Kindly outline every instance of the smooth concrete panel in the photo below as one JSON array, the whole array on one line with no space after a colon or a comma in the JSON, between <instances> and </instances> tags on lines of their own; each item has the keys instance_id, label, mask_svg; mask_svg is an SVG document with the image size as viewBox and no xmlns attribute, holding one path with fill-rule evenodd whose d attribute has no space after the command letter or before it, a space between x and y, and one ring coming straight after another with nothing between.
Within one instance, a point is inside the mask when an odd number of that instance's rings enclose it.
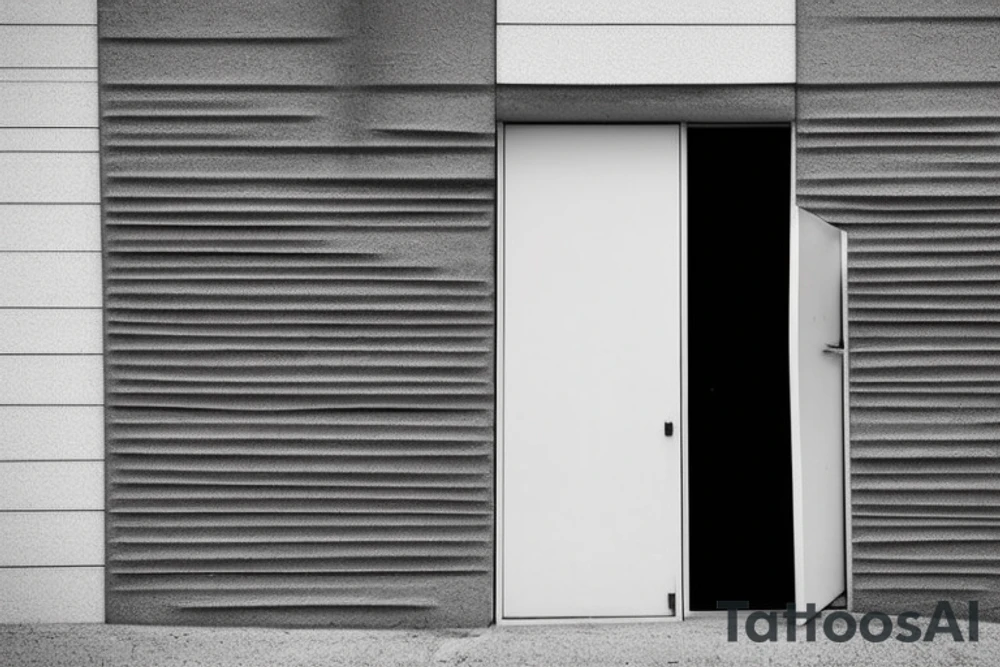
<instances>
[{"instance_id":1,"label":"smooth concrete panel","mask_svg":"<svg viewBox=\"0 0 1000 667\"><path fill-rule=\"evenodd\" d=\"M104 461L29 461L25 462L0 462L0 512L13 511L73 510L104 510Z\"/></svg>"},{"instance_id":2,"label":"smooth concrete panel","mask_svg":"<svg viewBox=\"0 0 1000 667\"><path fill-rule=\"evenodd\" d=\"M0 431L0 460L66 460L81 459L96 460L104 457L104 408L100 406L0 406L0 423L3 427Z\"/></svg>"},{"instance_id":3,"label":"smooth concrete panel","mask_svg":"<svg viewBox=\"0 0 1000 667\"><path fill-rule=\"evenodd\" d=\"M17 253L9 252L0 254L0 285L4 286L0 293L0 307L77 307L98 308L102 306L101 283L101 254L94 252L29 252Z\"/></svg>"},{"instance_id":4,"label":"smooth concrete panel","mask_svg":"<svg viewBox=\"0 0 1000 667\"><path fill-rule=\"evenodd\" d=\"M100 511L79 512L0 512L0 535L4 535L0 547L0 568L10 567L45 566L104 566L104 513Z\"/></svg>"},{"instance_id":5,"label":"smooth concrete panel","mask_svg":"<svg viewBox=\"0 0 1000 667\"><path fill-rule=\"evenodd\" d=\"M0 127L98 127L98 91L96 82L43 81L33 80L29 81L0 81ZM48 76L61 76L60 71L48 70ZM38 70L38 77L42 78L43 70Z\"/></svg>"},{"instance_id":6,"label":"smooth concrete panel","mask_svg":"<svg viewBox=\"0 0 1000 667\"><path fill-rule=\"evenodd\" d=\"M97 24L97 5L96 0L5 0L0 6L0 24Z\"/></svg>"},{"instance_id":7,"label":"smooth concrete panel","mask_svg":"<svg viewBox=\"0 0 1000 667\"><path fill-rule=\"evenodd\" d=\"M565 85L664 84L761 84L794 83L796 70L794 26L650 26L628 25L498 25L497 30L497 81L501 84L561 84Z\"/></svg>"},{"instance_id":8,"label":"smooth concrete panel","mask_svg":"<svg viewBox=\"0 0 1000 667\"><path fill-rule=\"evenodd\" d=\"M22 568L0 569L0 623L104 623L104 567L74 567L70 568Z\"/></svg>"},{"instance_id":9,"label":"smooth concrete panel","mask_svg":"<svg viewBox=\"0 0 1000 667\"><path fill-rule=\"evenodd\" d=\"M0 251L101 251L101 240L100 208L98 204L0 204Z\"/></svg>"},{"instance_id":10,"label":"smooth concrete panel","mask_svg":"<svg viewBox=\"0 0 1000 667\"><path fill-rule=\"evenodd\" d=\"M68 69L64 68L52 69L9 68L0 70L0 82L97 82L97 68Z\"/></svg>"},{"instance_id":11,"label":"smooth concrete panel","mask_svg":"<svg viewBox=\"0 0 1000 667\"><path fill-rule=\"evenodd\" d=\"M99 203L99 153L0 153L0 201L11 203Z\"/></svg>"},{"instance_id":12,"label":"smooth concrete panel","mask_svg":"<svg viewBox=\"0 0 1000 667\"><path fill-rule=\"evenodd\" d=\"M102 309L0 309L0 354L101 354L103 349L103 332Z\"/></svg>"},{"instance_id":13,"label":"smooth concrete panel","mask_svg":"<svg viewBox=\"0 0 1000 667\"><path fill-rule=\"evenodd\" d=\"M0 152L12 151L25 152L99 152L99 138L97 129L69 128L0 128Z\"/></svg>"},{"instance_id":14,"label":"smooth concrete panel","mask_svg":"<svg viewBox=\"0 0 1000 667\"><path fill-rule=\"evenodd\" d=\"M677 0L665 1L631 0L497 0L497 23L600 23L633 24L637 23L660 24L794 24L796 15L795 0Z\"/></svg>"},{"instance_id":15,"label":"smooth concrete panel","mask_svg":"<svg viewBox=\"0 0 1000 667\"><path fill-rule=\"evenodd\" d=\"M103 405L103 364L101 355L16 355L12 356L0 356L0 399L1 405Z\"/></svg>"},{"instance_id":16,"label":"smooth concrete panel","mask_svg":"<svg viewBox=\"0 0 1000 667\"><path fill-rule=\"evenodd\" d=\"M97 26L6 25L0 25L0 67L14 67L21 68L44 67L48 68L59 67L97 67Z\"/></svg>"}]
</instances>

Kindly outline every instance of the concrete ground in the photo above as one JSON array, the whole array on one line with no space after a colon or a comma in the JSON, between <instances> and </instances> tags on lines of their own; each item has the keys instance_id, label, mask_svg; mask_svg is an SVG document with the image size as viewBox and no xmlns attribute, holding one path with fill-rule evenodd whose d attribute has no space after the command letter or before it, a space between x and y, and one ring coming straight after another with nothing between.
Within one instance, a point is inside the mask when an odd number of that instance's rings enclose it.
<instances>
[{"instance_id":1,"label":"concrete ground","mask_svg":"<svg viewBox=\"0 0 1000 667\"><path fill-rule=\"evenodd\" d=\"M831 642L820 632L816 642L786 642L783 626L775 643L754 643L741 631L735 644L727 641L727 626L724 618L697 618L678 623L507 626L476 630L297 630L245 628L233 629L88 625L0 625L0 667L182 666L243 667L353 666L384 665L483 666L505 665L557 667L668 665L694 666L735 665L755 666L848 665L871 667L934 665L1000 665L1000 625L980 623L980 641L956 643L946 632L929 642L905 643L891 639L882 643L870 643L858 636L844 643ZM968 627L965 621L959 621L963 635Z\"/></svg>"}]
</instances>

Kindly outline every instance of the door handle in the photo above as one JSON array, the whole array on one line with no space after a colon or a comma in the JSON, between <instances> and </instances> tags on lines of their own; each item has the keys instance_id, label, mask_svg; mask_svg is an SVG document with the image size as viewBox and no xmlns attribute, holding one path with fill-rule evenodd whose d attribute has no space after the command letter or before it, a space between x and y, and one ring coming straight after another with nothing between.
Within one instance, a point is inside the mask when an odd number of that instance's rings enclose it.
<instances>
[{"instance_id":1,"label":"door handle","mask_svg":"<svg viewBox=\"0 0 1000 667\"><path fill-rule=\"evenodd\" d=\"M665 422L664 427L664 433L666 437L672 437L674 433L674 426L673 422Z\"/></svg>"},{"instance_id":2,"label":"door handle","mask_svg":"<svg viewBox=\"0 0 1000 667\"><path fill-rule=\"evenodd\" d=\"M823 353L836 355L843 356L846 352L843 344L826 344L825 348L823 349Z\"/></svg>"}]
</instances>

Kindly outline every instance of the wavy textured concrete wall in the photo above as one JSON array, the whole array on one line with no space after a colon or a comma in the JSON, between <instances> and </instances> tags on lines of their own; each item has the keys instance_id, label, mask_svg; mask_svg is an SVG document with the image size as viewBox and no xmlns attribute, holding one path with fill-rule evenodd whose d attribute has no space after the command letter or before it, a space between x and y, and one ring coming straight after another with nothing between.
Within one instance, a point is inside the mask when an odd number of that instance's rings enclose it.
<instances>
[{"instance_id":1,"label":"wavy textured concrete wall","mask_svg":"<svg viewBox=\"0 0 1000 667\"><path fill-rule=\"evenodd\" d=\"M987 616L1000 619L1000 459L1000 205L1000 6L992 0L921 0L903 3L887 0L799 0L798 204L849 231L849 304L854 602L858 610L924 608L937 599L979 599Z\"/></svg>"},{"instance_id":2,"label":"wavy textured concrete wall","mask_svg":"<svg viewBox=\"0 0 1000 667\"><path fill-rule=\"evenodd\" d=\"M99 23L105 253L108 477L108 620L132 623L346 625L486 625L492 617L494 258L494 2L487 0L347 1L311 0L101 0Z\"/></svg>"}]
</instances>

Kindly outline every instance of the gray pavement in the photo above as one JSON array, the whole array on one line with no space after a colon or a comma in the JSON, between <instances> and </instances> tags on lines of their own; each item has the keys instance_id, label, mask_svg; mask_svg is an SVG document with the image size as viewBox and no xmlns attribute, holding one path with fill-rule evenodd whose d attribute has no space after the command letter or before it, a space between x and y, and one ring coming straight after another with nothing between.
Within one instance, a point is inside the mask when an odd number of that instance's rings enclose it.
<instances>
[{"instance_id":1,"label":"gray pavement","mask_svg":"<svg viewBox=\"0 0 1000 667\"><path fill-rule=\"evenodd\" d=\"M470 630L336 630L158 627L95 625L0 625L0 667L182 666L243 667L268 666L292 667L349 665L355 667L374 665L492 666L496 665L541 666L735 665L788 666L810 665L911 666L983 665L1000 667L1000 625L981 622L979 642L956 642L946 632L929 642L904 643L891 638L883 643L869 643L858 636L845 643L831 642L820 632L816 642L786 642L782 626L778 642L754 643L741 631L735 643L727 641L727 626L724 618L697 618L675 623L509 626ZM959 621L963 634L967 630L966 621Z\"/></svg>"}]
</instances>

